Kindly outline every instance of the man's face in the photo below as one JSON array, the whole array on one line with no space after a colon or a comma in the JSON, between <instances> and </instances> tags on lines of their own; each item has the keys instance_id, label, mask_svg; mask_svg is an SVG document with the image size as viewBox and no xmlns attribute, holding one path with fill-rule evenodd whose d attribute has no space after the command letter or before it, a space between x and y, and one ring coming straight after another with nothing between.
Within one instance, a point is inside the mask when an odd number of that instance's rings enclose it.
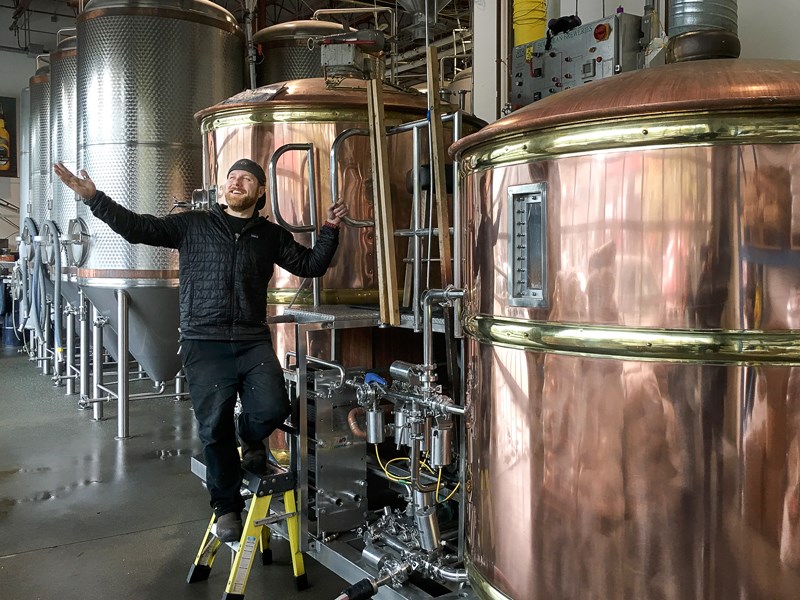
<instances>
[{"instance_id":1,"label":"man's face","mask_svg":"<svg viewBox=\"0 0 800 600\"><path fill-rule=\"evenodd\" d=\"M245 211L255 206L258 199L264 192L264 186L261 186L255 176L248 171L242 170L234 170L229 173L226 183L225 199L230 209L237 211Z\"/></svg>"}]
</instances>

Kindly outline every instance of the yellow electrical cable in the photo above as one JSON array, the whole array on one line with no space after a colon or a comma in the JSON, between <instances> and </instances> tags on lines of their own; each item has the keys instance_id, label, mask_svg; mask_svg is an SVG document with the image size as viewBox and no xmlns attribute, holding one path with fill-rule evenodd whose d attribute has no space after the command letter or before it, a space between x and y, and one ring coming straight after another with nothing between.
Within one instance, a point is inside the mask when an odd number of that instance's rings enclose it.
<instances>
[{"instance_id":1,"label":"yellow electrical cable","mask_svg":"<svg viewBox=\"0 0 800 600\"><path fill-rule=\"evenodd\" d=\"M406 483L407 481L406 479L400 478L393 475L388 471L387 466L392 461L386 465L384 465L380 457L378 446L376 443L374 446L375 447L376 457L380 465L386 476L389 480L402 483Z\"/></svg>"},{"instance_id":2,"label":"yellow electrical cable","mask_svg":"<svg viewBox=\"0 0 800 600\"><path fill-rule=\"evenodd\" d=\"M439 503L443 503L451 499L452 497L460 487L460 482L459 482L447 497Z\"/></svg>"}]
</instances>

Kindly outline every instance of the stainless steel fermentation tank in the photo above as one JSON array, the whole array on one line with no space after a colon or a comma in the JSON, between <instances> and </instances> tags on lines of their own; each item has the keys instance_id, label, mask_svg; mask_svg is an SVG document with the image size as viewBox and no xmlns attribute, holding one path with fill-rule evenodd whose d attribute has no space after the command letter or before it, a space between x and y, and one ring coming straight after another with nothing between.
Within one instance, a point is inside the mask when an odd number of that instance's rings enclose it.
<instances>
[{"instance_id":1,"label":"stainless steel fermentation tank","mask_svg":"<svg viewBox=\"0 0 800 600\"><path fill-rule=\"evenodd\" d=\"M290 80L323 77L323 72L320 46L309 48L309 39L316 36L332 35L344 32L343 26L338 23L314 20L303 20L276 24L258 31L254 36L254 43L262 45L263 59L257 65L258 86Z\"/></svg>"},{"instance_id":2,"label":"stainless steel fermentation tank","mask_svg":"<svg viewBox=\"0 0 800 600\"><path fill-rule=\"evenodd\" d=\"M39 229L49 217L52 199L51 192L50 127L50 66L46 64L38 68L36 74L29 80L30 100L30 174L28 208L28 215Z\"/></svg>"},{"instance_id":3,"label":"stainless steel fermentation tank","mask_svg":"<svg viewBox=\"0 0 800 600\"><path fill-rule=\"evenodd\" d=\"M78 119L78 166L87 170L99 188L122 205L134 211L162 216L173 210L174 200L187 200L201 179L202 149L193 118L194 112L242 90L243 36L230 12L207 0L134 1L95 0L87 4L77 21L80 51L77 69ZM124 288L129 296L130 351L154 381L170 380L179 370L178 345L177 253L168 249L128 244L81 205L78 210L77 234L83 233L88 244L74 255L79 283L101 315L108 318L113 329L118 326L115 291Z\"/></svg>"},{"instance_id":4,"label":"stainless steel fermentation tank","mask_svg":"<svg viewBox=\"0 0 800 600\"><path fill-rule=\"evenodd\" d=\"M50 140L51 163L62 162L73 172L77 169L77 94L76 84L77 66L77 38L73 36L60 41L55 51L50 54L50 126L49 130ZM61 252L56 245L56 234L61 241L66 239L70 222L77 217L77 199L75 193L69 188L61 183L50 168L52 196L52 206L50 219L56 226L57 232L49 232L47 226L44 233L46 242L45 255L51 267L55 265L55 252ZM61 291L64 296L73 306L77 306L79 301L75 267L67 265L66 261L60 261L61 273L57 275L52 267L50 272L51 279L59 275L62 279Z\"/></svg>"},{"instance_id":5,"label":"stainless steel fermentation tank","mask_svg":"<svg viewBox=\"0 0 800 600\"><path fill-rule=\"evenodd\" d=\"M800 319L800 62L722 60L683 63L632 73L559 94L514 113L456 144L465 172L466 252L466 399L468 410L466 506L469 577L483 599L786 599L797 598L800 558Z\"/></svg>"},{"instance_id":6,"label":"stainless steel fermentation tank","mask_svg":"<svg viewBox=\"0 0 800 600\"><path fill-rule=\"evenodd\" d=\"M21 91L20 104L20 128L19 145L20 159L19 163L20 167L19 172L19 231L22 235L25 220L29 215L30 191L30 182L31 162L30 158L31 114L31 103L30 88L26 87Z\"/></svg>"}]
</instances>

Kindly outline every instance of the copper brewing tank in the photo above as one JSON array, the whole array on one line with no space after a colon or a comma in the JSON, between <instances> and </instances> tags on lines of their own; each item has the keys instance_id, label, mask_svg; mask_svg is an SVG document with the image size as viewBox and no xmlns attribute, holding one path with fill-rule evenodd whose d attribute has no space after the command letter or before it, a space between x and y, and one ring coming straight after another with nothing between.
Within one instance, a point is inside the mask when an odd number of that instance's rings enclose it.
<instances>
[{"instance_id":1,"label":"copper brewing tank","mask_svg":"<svg viewBox=\"0 0 800 600\"><path fill-rule=\"evenodd\" d=\"M466 288L465 314L468 423L466 500L468 572L481 598L526 600L599 599L790 599L800 588L800 260L800 61L719 60L676 64L623 75L562 93L527 107L458 142L455 147L464 164Z\"/></svg>"},{"instance_id":2,"label":"copper brewing tank","mask_svg":"<svg viewBox=\"0 0 800 600\"><path fill-rule=\"evenodd\" d=\"M365 82L347 79L339 88L328 89L320 77L273 84L240 94L198 113L204 144L204 187L218 187L217 195L221 199L229 166L241 157L251 158L267 169L274 152L287 144L309 143L313 146L316 196L316 224L324 223L331 200L331 148L338 135L355 128L367 133L369 119ZM374 227L356 228L342 225L337 253L321 284L321 304L326 305L378 305L378 277L375 252ZM374 220L369 137L357 134L341 142L337 163L339 195L350 207L350 217L356 220ZM311 222L309 201L307 152L288 152L279 159L276 168L279 211L291 225L306 225ZM412 194L407 187L407 177L413 166L413 133L409 131L387 136L394 224L397 229L410 227ZM336 358L346 364L369 367L384 354L381 347L387 341L364 329L341 330ZM307 305L311 303L311 284L277 267L271 281L268 301L270 314L281 314L287 305ZM391 127L426 118L427 103L424 95L402 91L386 86L383 91L386 126ZM282 361L286 351L295 349L294 328L290 325L278 324L271 327L276 354ZM308 355L331 360L331 331L309 333ZM407 238L396 240L398 284L402 292L408 246ZM268 183L266 208L261 213L275 220L271 208L272 200ZM310 233L295 233L295 239L307 246L311 244ZM421 142L421 164L429 163L427 144ZM474 120L464 124L464 130L470 132L478 128ZM445 140L452 140L452 128L445 128ZM279 449L281 442L273 437L270 447ZM421 129L420 140L427 140L427 129Z\"/></svg>"},{"instance_id":3,"label":"copper brewing tank","mask_svg":"<svg viewBox=\"0 0 800 600\"><path fill-rule=\"evenodd\" d=\"M218 189L218 198L222 197L228 169L238 158L248 157L262 165L267 173L269 162L275 151L288 144L309 143L313 146L316 196L316 224L323 225L331 202L330 151L336 137L346 130L360 129L366 134L368 123L367 95L363 80L346 80L340 88L328 89L320 77L274 84L240 94L196 114L201 124L204 155L204 186ZM374 228L342 227L337 257L322 280L321 303L326 304L373 304L377 302L377 278L374 249ZM339 195L349 205L351 218L359 220L373 219L372 176L368 135L356 135L342 142L337 163ZM306 225L310 223L307 151L285 153L276 164L278 205L283 218L292 225ZM396 228L409 228L412 195L405 182L413 166L411 131L387 137L394 222ZM387 86L383 92L386 126L391 127L425 118L427 109L426 98L421 94L401 91ZM310 282L305 282L300 294L301 279L277 269L270 283L270 304L310 303ZM272 201L268 183L266 208L261 213L276 220L271 210ZM406 255L406 245L397 240L398 267ZM310 245L310 234L300 233L294 236L301 244ZM428 163L427 144L421 144L421 162ZM398 269L401 289L405 269ZM446 129L445 138L451 139L451 132Z\"/></svg>"}]
</instances>

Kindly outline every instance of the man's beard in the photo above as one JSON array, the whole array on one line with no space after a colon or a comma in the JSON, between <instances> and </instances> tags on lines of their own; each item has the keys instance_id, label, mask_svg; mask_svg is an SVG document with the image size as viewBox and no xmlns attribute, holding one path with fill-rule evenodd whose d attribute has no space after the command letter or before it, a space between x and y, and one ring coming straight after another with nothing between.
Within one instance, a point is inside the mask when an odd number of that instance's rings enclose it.
<instances>
[{"instance_id":1,"label":"man's beard","mask_svg":"<svg viewBox=\"0 0 800 600\"><path fill-rule=\"evenodd\" d=\"M244 194L246 195L236 195L226 191L225 196L228 207L233 210L241 212L254 207L257 202L258 198L256 195Z\"/></svg>"}]
</instances>

